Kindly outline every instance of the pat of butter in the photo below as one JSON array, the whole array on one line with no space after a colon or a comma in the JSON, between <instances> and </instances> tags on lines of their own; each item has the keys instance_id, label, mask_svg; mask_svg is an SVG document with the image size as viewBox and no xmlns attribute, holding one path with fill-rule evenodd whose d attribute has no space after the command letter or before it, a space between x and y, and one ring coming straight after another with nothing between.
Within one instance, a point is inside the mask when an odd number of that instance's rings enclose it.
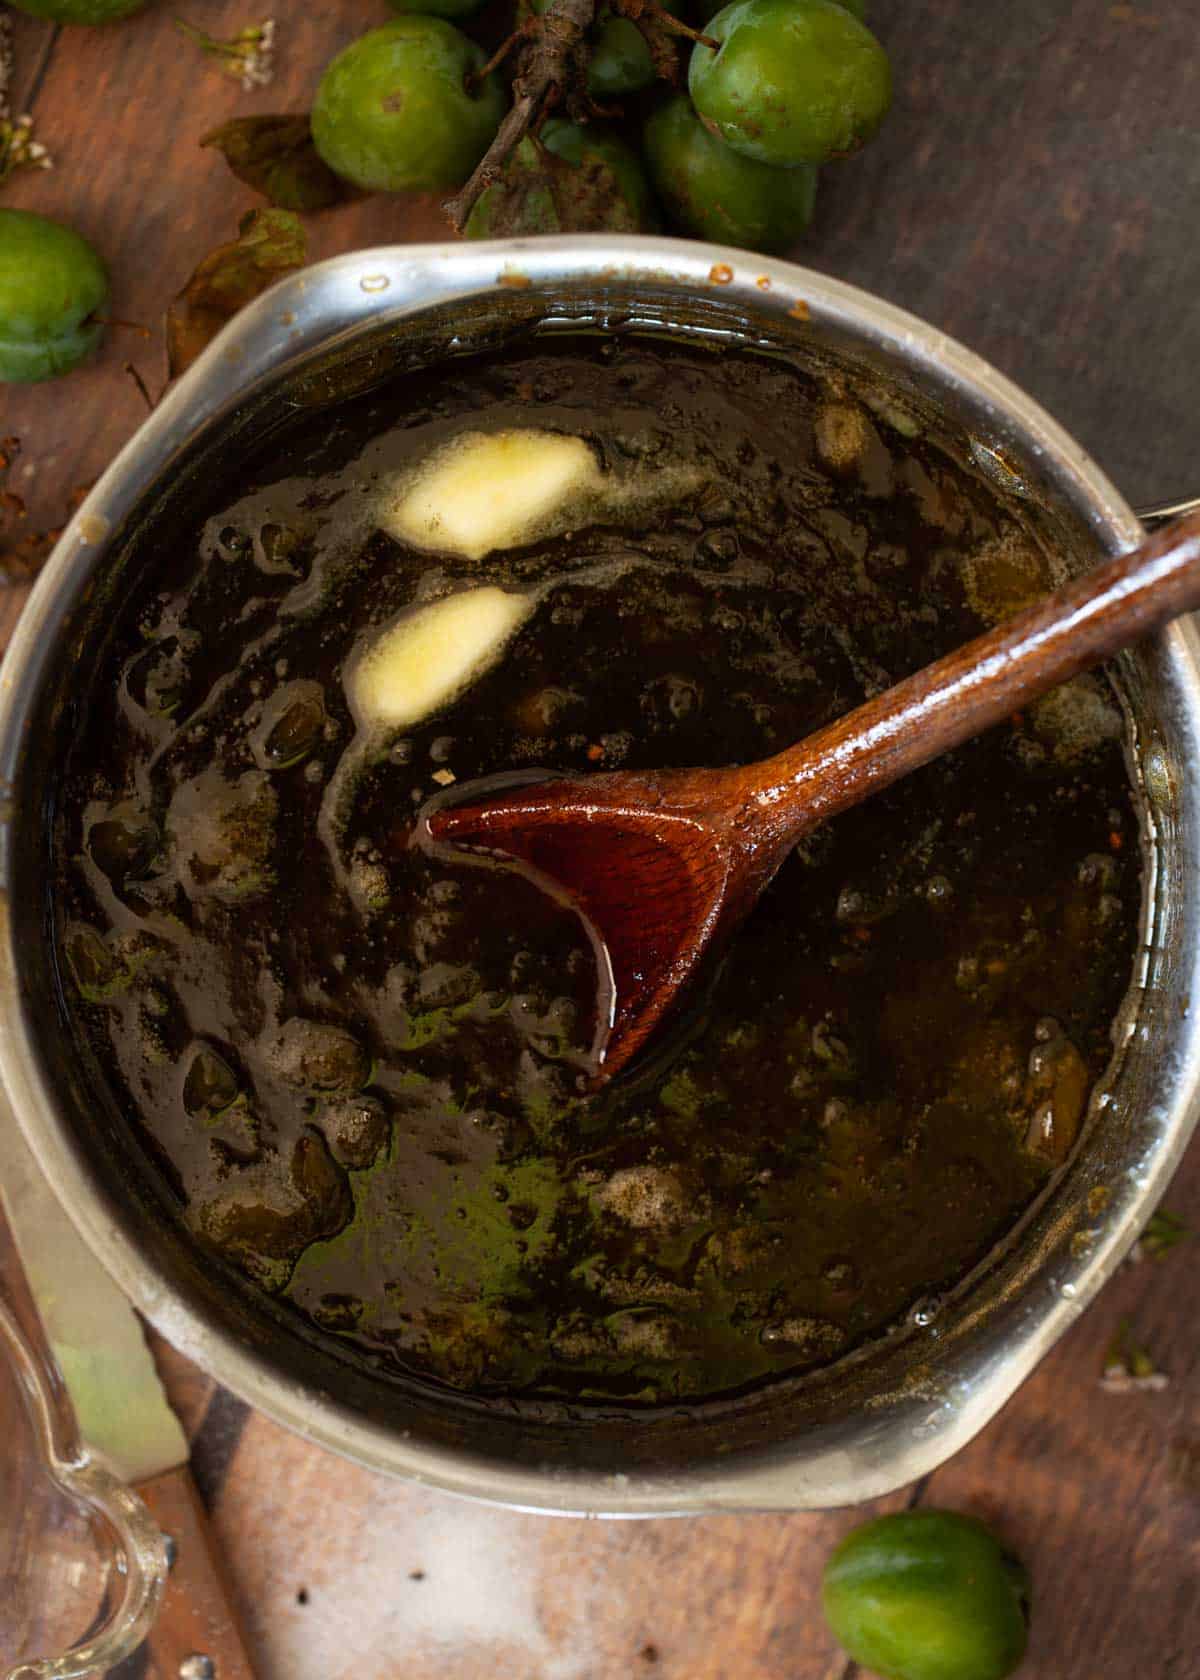
<instances>
[{"instance_id":1,"label":"pat of butter","mask_svg":"<svg viewBox=\"0 0 1200 1680\"><path fill-rule=\"evenodd\" d=\"M468 431L431 454L380 519L384 528L399 539L424 548L455 552L476 560L491 551L511 547L546 531L580 494L599 488L601 475L593 450L580 438L522 428L489 434Z\"/></svg>"},{"instance_id":2,"label":"pat of butter","mask_svg":"<svg viewBox=\"0 0 1200 1680\"><path fill-rule=\"evenodd\" d=\"M452 699L496 660L513 634L534 608L535 597L486 586L468 589L404 613L361 654L347 675L347 693L358 722L369 727L407 728Z\"/></svg>"}]
</instances>

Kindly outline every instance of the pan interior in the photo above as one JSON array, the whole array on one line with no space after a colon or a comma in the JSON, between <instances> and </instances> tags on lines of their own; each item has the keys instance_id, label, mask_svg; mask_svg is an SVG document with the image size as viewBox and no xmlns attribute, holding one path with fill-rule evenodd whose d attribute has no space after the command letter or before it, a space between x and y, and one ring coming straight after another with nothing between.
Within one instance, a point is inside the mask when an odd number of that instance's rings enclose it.
<instances>
[{"instance_id":1,"label":"pan interior","mask_svg":"<svg viewBox=\"0 0 1200 1680\"><path fill-rule=\"evenodd\" d=\"M380 1376L370 1363L301 1322L197 1246L156 1169L70 1028L50 937L50 838L60 795L57 773L76 731L117 610L152 563L151 537L164 520L181 521L248 446L416 368L528 339L587 329L800 355L813 370L836 378L870 405L957 439L1071 572L1096 558L1091 514L1050 459L1029 449L1016 422L999 423L966 393L946 390L919 369L900 371L893 357L841 326L755 317L716 300L689 301L642 286L625 298L611 285L602 298L529 288L507 296L489 296L358 329L244 396L191 441L167 480L151 485L122 529L114 533L95 583L71 608L52 676L40 693L15 799L27 819L14 829L10 876L11 940L21 954L25 1024L55 1095L69 1144L101 1198L136 1246L149 1274L217 1341L232 1341L258 1364L268 1385L329 1397L349 1422L483 1464L599 1475L676 1476L700 1463L725 1463L849 1441L894 1407L967 1387L997 1354L1032 1288L1044 1288L1053 1257L1062 1282L1123 1215L1132 1171L1159 1145L1165 1124L1176 1000L1183 980L1179 886L1192 861L1192 825L1178 768L1190 746L1192 723L1177 676L1179 654L1162 644L1140 648L1120 661L1120 683L1129 715L1131 764L1144 792L1148 864L1142 966L1114 1039L1114 1060L1079 1146L1010 1239L943 1304L935 1342L913 1323L825 1370L688 1408L488 1401L415 1377Z\"/></svg>"}]
</instances>

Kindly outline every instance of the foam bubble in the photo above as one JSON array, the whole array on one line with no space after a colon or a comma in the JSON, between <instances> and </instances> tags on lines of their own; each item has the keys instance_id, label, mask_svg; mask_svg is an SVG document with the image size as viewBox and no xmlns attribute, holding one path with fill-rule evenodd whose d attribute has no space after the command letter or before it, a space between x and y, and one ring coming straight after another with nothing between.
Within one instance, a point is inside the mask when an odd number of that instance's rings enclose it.
<instances>
[{"instance_id":1,"label":"foam bubble","mask_svg":"<svg viewBox=\"0 0 1200 1680\"><path fill-rule=\"evenodd\" d=\"M1063 765L1075 764L1100 750L1107 744L1122 739L1123 719L1118 705L1101 680L1091 675L1082 675L1050 692L1034 703L1030 709L1031 721L1036 732L1050 747L1056 760Z\"/></svg>"},{"instance_id":2,"label":"foam bubble","mask_svg":"<svg viewBox=\"0 0 1200 1680\"><path fill-rule=\"evenodd\" d=\"M1046 559L1026 534L1014 526L1006 528L970 552L962 561L962 582L970 606L986 623L998 623L1031 605L1051 589L1052 580Z\"/></svg>"}]
</instances>

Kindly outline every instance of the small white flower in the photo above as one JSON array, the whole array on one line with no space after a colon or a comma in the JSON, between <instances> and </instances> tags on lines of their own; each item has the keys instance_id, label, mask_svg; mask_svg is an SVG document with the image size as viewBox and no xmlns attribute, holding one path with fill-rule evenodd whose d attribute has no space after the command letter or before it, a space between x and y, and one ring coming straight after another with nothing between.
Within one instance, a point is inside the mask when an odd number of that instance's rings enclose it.
<instances>
[{"instance_id":1,"label":"small white flower","mask_svg":"<svg viewBox=\"0 0 1200 1680\"><path fill-rule=\"evenodd\" d=\"M274 74L275 19L269 18L258 24L245 27L228 40L216 39L182 19L176 19L177 26L198 43L202 50L217 60L221 69L238 81L246 92L269 85Z\"/></svg>"},{"instance_id":2,"label":"small white flower","mask_svg":"<svg viewBox=\"0 0 1200 1680\"><path fill-rule=\"evenodd\" d=\"M6 115L0 115L0 184L19 168L51 169L53 161L44 145L32 137L32 116L24 113L14 121Z\"/></svg>"},{"instance_id":3,"label":"small white flower","mask_svg":"<svg viewBox=\"0 0 1200 1680\"><path fill-rule=\"evenodd\" d=\"M1156 1371L1141 1375L1134 1375L1123 1364L1115 1363L1106 1368L1100 1380L1100 1385L1106 1392L1117 1393L1146 1392L1160 1392L1169 1386L1169 1378L1165 1372Z\"/></svg>"}]
</instances>

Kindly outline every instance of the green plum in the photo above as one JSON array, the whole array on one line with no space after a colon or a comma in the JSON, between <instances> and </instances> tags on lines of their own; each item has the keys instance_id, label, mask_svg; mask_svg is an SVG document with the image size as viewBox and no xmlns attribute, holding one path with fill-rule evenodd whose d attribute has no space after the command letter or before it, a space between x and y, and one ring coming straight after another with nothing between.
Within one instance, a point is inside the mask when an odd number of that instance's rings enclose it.
<instances>
[{"instance_id":1,"label":"green plum","mask_svg":"<svg viewBox=\"0 0 1200 1680\"><path fill-rule=\"evenodd\" d=\"M94 316L105 307L110 292L105 267L91 245L71 228L30 211L0 208L0 382L38 382L70 371L95 351L104 329Z\"/></svg>"},{"instance_id":2,"label":"green plum","mask_svg":"<svg viewBox=\"0 0 1200 1680\"><path fill-rule=\"evenodd\" d=\"M598 19L592 38L592 53L588 67L587 88L592 97L601 100L639 91L651 85L655 79L654 65L648 45L636 24L630 19L614 15L605 8Z\"/></svg>"},{"instance_id":3,"label":"green plum","mask_svg":"<svg viewBox=\"0 0 1200 1680\"><path fill-rule=\"evenodd\" d=\"M484 52L448 20L416 14L403 16L359 38L333 59L321 79L312 113L312 138L322 159L336 173L365 191L439 190L461 186L484 154L504 115L506 100L498 80L490 75L480 86L468 88L466 77L484 66Z\"/></svg>"},{"instance_id":4,"label":"green plum","mask_svg":"<svg viewBox=\"0 0 1200 1680\"><path fill-rule=\"evenodd\" d=\"M824 1571L823 1598L826 1617L836 1637L859 1665L885 1680L1005 1680L1021 1661L1027 1641L1029 1584L1025 1570L983 1523L958 1513L919 1508L879 1518L854 1529L834 1551Z\"/></svg>"},{"instance_id":5,"label":"green plum","mask_svg":"<svg viewBox=\"0 0 1200 1680\"><path fill-rule=\"evenodd\" d=\"M703 238L765 252L784 250L804 232L812 219L818 170L810 164L782 170L745 158L714 137L700 120L686 96L678 95L666 101L648 117L644 131L644 149L654 187L671 221L678 230Z\"/></svg>"},{"instance_id":6,"label":"green plum","mask_svg":"<svg viewBox=\"0 0 1200 1680\"><path fill-rule=\"evenodd\" d=\"M142 8L148 0L11 0L14 6L25 13L61 24L97 25L120 19Z\"/></svg>"},{"instance_id":7,"label":"green plum","mask_svg":"<svg viewBox=\"0 0 1200 1680\"><path fill-rule=\"evenodd\" d=\"M887 54L871 32L839 0L735 0L708 22L705 32L722 43L717 51L698 42L689 64L689 89L696 109L711 131L740 153L759 162L781 167L820 162L854 152L879 128L891 101L891 75Z\"/></svg>"}]
</instances>

